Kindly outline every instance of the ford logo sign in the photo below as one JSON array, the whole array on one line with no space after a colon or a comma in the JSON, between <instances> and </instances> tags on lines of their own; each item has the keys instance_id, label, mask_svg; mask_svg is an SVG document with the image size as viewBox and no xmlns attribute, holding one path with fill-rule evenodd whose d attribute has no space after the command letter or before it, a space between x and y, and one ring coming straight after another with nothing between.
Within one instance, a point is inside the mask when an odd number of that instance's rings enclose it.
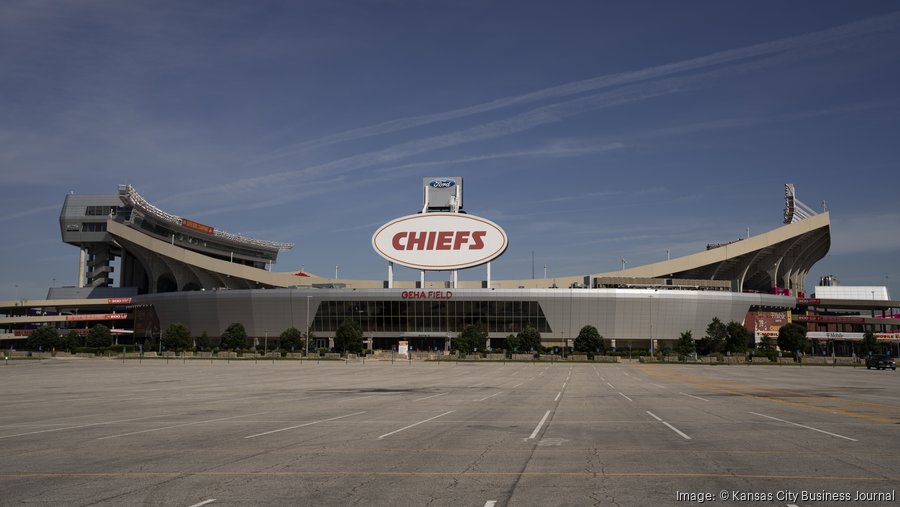
<instances>
[{"instance_id":1,"label":"ford logo sign","mask_svg":"<svg viewBox=\"0 0 900 507\"><path fill-rule=\"evenodd\" d=\"M456 181L449 179L436 179L429 182L429 186L436 188L448 188L452 187L456 185Z\"/></svg>"}]
</instances>

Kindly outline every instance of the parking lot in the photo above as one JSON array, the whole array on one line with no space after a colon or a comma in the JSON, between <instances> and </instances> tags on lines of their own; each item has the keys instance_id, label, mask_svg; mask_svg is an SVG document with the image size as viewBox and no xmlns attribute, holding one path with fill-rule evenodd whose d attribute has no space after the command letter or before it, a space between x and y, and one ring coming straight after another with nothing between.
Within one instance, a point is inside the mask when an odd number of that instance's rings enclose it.
<instances>
[{"instance_id":1,"label":"parking lot","mask_svg":"<svg viewBox=\"0 0 900 507\"><path fill-rule=\"evenodd\" d=\"M316 505L687 505L705 503L726 505L893 505L889 495L900 483L900 377L894 372L841 367L660 365L650 364L389 362L203 361L57 359L0 363L0 505ZM875 501L843 500L864 493Z\"/></svg>"}]
</instances>

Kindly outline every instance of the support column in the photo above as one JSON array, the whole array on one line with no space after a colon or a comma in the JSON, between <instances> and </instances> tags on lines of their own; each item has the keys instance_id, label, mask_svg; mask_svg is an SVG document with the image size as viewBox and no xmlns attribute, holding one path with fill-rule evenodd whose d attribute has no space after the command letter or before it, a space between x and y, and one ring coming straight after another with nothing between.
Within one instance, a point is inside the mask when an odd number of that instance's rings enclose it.
<instances>
[{"instance_id":1,"label":"support column","mask_svg":"<svg viewBox=\"0 0 900 507\"><path fill-rule=\"evenodd\" d=\"M84 287L85 274L86 254L84 248L80 248L79 262L79 266L76 285L79 289Z\"/></svg>"},{"instance_id":2,"label":"support column","mask_svg":"<svg viewBox=\"0 0 900 507\"><path fill-rule=\"evenodd\" d=\"M487 262L487 288L490 289L491 287L491 262Z\"/></svg>"},{"instance_id":3,"label":"support column","mask_svg":"<svg viewBox=\"0 0 900 507\"><path fill-rule=\"evenodd\" d=\"M393 262L389 260L388 265L388 288L393 288L393 279L394 275L393 270Z\"/></svg>"},{"instance_id":4,"label":"support column","mask_svg":"<svg viewBox=\"0 0 900 507\"><path fill-rule=\"evenodd\" d=\"M420 273L420 288L423 288L424 290L425 284L425 272L423 269Z\"/></svg>"}]
</instances>

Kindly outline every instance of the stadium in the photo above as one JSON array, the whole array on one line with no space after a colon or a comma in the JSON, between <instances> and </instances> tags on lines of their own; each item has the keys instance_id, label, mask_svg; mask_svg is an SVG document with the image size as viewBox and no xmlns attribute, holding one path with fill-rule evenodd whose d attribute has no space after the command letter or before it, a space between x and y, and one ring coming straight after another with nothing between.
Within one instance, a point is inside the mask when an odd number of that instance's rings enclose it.
<instances>
[{"instance_id":1,"label":"stadium","mask_svg":"<svg viewBox=\"0 0 900 507\"><path fill-rule=\"evenodd\" d=\"M885 295L863 306L872 315L851 320L835 309L855 306L846 302L807 298L803 292L809 270L828 253L832 241L829 213L816 213L795 198L793 185L785 185L784 223L770 231L724 244L710 244L703 252L620 270L541 279L491 280L489 263L504 252L509 241L499 225L464 212L462 177L423 178L422 212L387 223L372 238L373 249L388 261L385 280L359 280L328 278L305 272L273 272L279 252L293 248L293 244L245 237L166 212L149 203L131 186L122 184L114 195L66 195L59 221L62 241L79 248L78 286L49 289L47 300L0 301L2 339L6 348L21 344L33 328L45 323L65 329L85 329L100 322L114 329L120 343L143 343L176 322L186 325L194 335L220 336L232 322L243 323L250 338L275 337L287 328L310 329L316 340L310 347L329 347L341 322L349 318L359 323L368 348L393 349L405 341L412 350L451 351L453 339L468 325L478 325L488 334L490 348L503 348L506 337L531 326L539 330L544 347L570 346L582 327L592 324L613 348L650 350L671 345L685 330L700 338L713 318L742 323L756 339L773 334L797 312L833 342L828 333L847 332L839 341L852 341L865 330L880 331L879 338L894 344L900 324L892 309L900 306ZM394 263L422 270L420 280L393 280ZM487 265L484 281L458 281L457 270ZM451 281L426 281L426 271L450 271ZM843 315L843 319L829 320L828 314Z\"/></svg>"}]
</instances>

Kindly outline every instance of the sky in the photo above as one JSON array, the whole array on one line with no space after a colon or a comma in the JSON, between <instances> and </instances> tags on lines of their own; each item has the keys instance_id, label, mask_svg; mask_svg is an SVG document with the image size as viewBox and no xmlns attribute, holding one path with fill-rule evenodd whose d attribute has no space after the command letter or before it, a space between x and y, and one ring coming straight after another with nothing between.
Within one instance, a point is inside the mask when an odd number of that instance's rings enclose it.
<instances>
[{"instance_id":1,"label":"sky","mask_svg":"<svg viewBox=\"0 0 900 507\"><path fill-rule=\"evenodd\" d=\"M795 184L799 200L820 212L826 205L832 222L832 249L808 274L808 292L822 275L836 275L843 285L887 285L894 299L900 296L900 6L894 1L497 2L461 0L236 1L4 0L0 12L0 299L45 298L48 287L75 284L79 250L61 242L58 219L65 194L114 194L118 184L130 184L162 210L234 233L296 244L281 255L272 270L308 272L351 279L386 279L386 262L373 251L370 237L382 223L420 210L422 177L463 176L465 211L497 222L508 234L511 246L491 267L494 279L543 277L582 275L640 265L703 251L707 246L782 226L785 182ZM484 279L484 267L460 272L460 279ZM397 279L418 279L418 272L398 267ZM428 280L449 279L445 273L428 273Z\"/></svg>"}]
</instances>

